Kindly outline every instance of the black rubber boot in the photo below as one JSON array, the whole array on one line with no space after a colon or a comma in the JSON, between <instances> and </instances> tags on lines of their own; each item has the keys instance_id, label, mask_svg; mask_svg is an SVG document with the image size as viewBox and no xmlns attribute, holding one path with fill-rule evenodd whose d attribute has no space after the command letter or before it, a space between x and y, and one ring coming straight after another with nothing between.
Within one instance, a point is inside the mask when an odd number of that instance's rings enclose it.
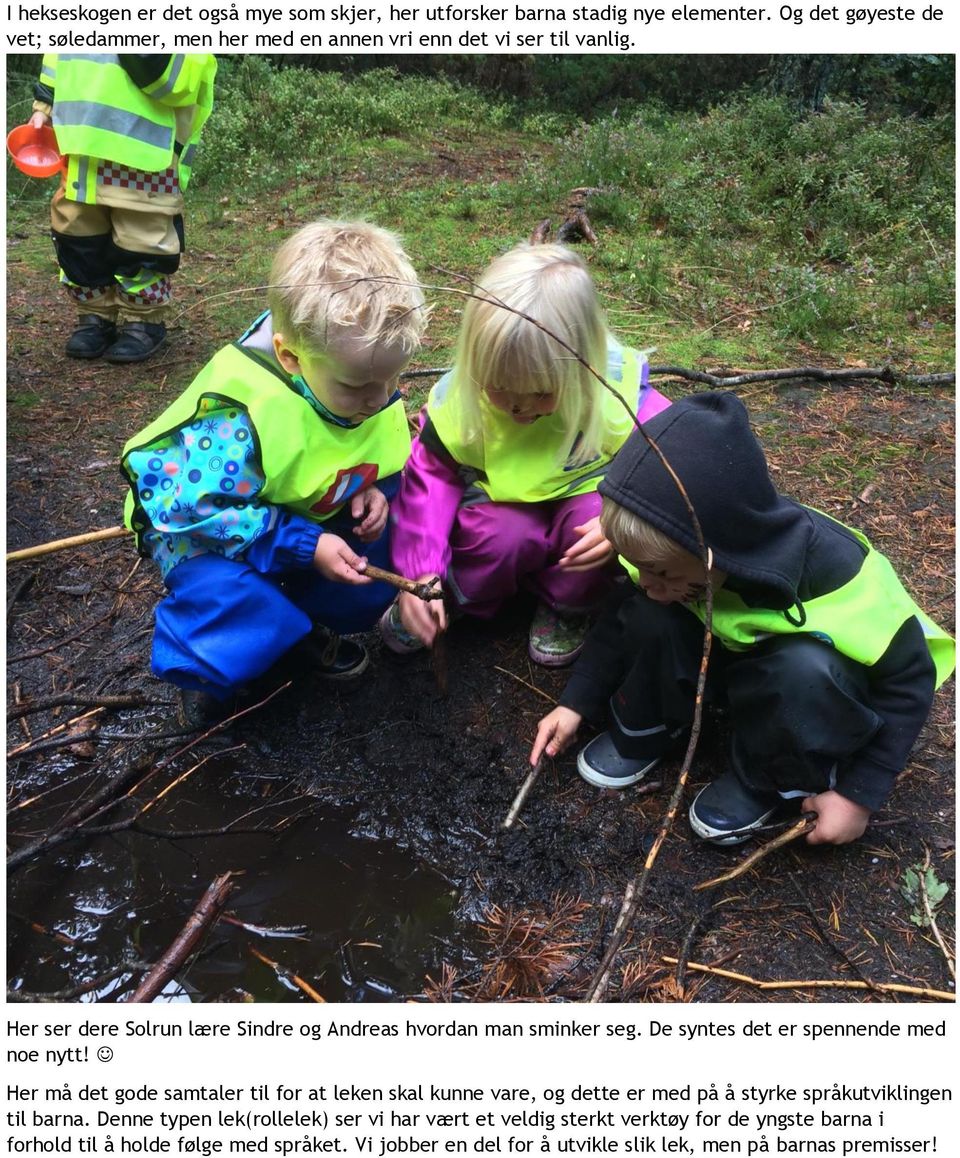
<instances>
[{"instance_id":1,"label":"black rubber boot","mask_svg":"<svg viewBox=\"0 0 960 1158\"><path fill-rule=\"evenodd\" d=\"M221 701L206 691L191 689L178 689L176 714L178 723L184 728L198 730L209 728L225 719L231 712L231 701Z\"/></svg>"},{"instance_id":2,"label":"black rubber boot","mask_svg":"<svg viewBox=\"0 0 960 1158\"><path fill-rule=\"evenodd\" d=\"M116 364L136 363L145 361L166 344L167 333L164 323L130 322L121 325L118 331L116 340L109 346L104 355L105 361Z\"/></svg>"},{"instance_id":3,"label":"black rubber boot","mask_svg":"<svg viewBox=\"0 0 960 1158\"><path fill-rule=\"evenodd\" d=\"M746 786L734 772L728 769L709 785L700 791L690 807L688 817L691 828L697 836L706 841L725 846L737 845L750 839L752 832L762 827L777 811L782 802L776 791L763 792Z\"/></svg>"},{"instance_id":4,"label":"black rubber boot","mask_svg":"<svg viewBox=\"0 0 960 1158\"><path fill-rule=\"evenodd\" d=\"M115 341L117 336L116 326L114 322L98 315L80 315L77 326L65 346L66 356L79 359L94 359L103 356Z\"/></svg>"},{"instance_id":5,"label":"black rubber boot","mask_svg":"<svg viewBox=\"0 0 960 1158\"><path fill-rule=\"evenodd\" d=\"M310 635L300 642L295 649L297 660L319 678L335 682L348 683L361 675L369 666L369 656L365 647L358 642L341 637L319 625L315 625Z\"/></svg>"},{"instance_id":6,"label":"black rubber boot","mask_svg":"<svg viewBox=\"0 0 960 1158\"><path fill-rule=\"evenodd\" d=\"M637 783L643 779L657 767L660 761L658 757L634 759L621 756L610 733L606 731L586 745L578 755L577 768L581 777L596 787L621 789Z\"/></svg>"}]
</instances>

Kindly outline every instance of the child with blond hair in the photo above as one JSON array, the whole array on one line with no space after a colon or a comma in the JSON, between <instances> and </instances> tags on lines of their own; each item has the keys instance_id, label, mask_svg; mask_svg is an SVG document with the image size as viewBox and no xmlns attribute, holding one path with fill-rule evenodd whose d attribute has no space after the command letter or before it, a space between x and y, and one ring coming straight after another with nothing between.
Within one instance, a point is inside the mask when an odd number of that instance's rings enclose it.
<instances>
[{"instance_id":1,"label":"child with blond hair","mask_svg":"<svg viewBox=\"0 0 960 1158\"><path fill-rule=\"evenodd\" d=\"M725 846L743 843L791 800L817 816L807 842L840 845L862 836L871 813L884 804L930 711L934 690L953 672L954 643L913 601L886 560L859 532L778 492L743 405L732 393L704 393L677 403L644 428L660 450L657 454L639 432L631 436L601 485L603 531L627 563L631 577L598 617L557 707L541 720L529 760L558 755L573 741L584 717L607 727L578 753L577 768L583 778L597 787L624 788L640 782L689 736L703 648L707 573L679 479L698 518L711 567L712 637L705 702L725 708L730 726L726 768L690 805L689 822L697 837Z\"/></svg>"},{"instance_id":2,"label":"child with blond hair","mask_svg":"<svg viewBox=\"0 0 960 1158\"><path fill-rule=\"evenodd\" d=\"M533 592L539 602L529 634L529 654L537 663L559 667L573 661L583 643L588 614L611 584L611 550L599 528L597 484L634 425L634 413L642 422L670 404L649 384L645 355L620 345L608 331L593 283L582 260L565 246L523 244L494 260L466 305L453 369L432 388L394 508L394 562L400 572L426 581L440 579L451 610L487 619L521 588ZM403 594L380 621L386 645L399 653L431 645L448 623L443 603ZM571 350L606 377L627 404L610 394Z\"/></svg>"},{"instance_id":3,"label":"child with blond hair","mask_svg":"<svg viewBox=\"0 0 960 1158\"><path fill-rule=\"evenodd\" d=\"M190 725L221 715L234 693L298 644L321 678L343 681L359 676L369 661L364 647L340 636L369 629L392 599L393 589L362 574L367 562L389 566L388 508L410 449L410 434L397 384L399 374L419 345L425 321L423 293L397 236L367 223L320 221L302 228L280 247L270 273L269 307L237 341L219 351L164 413L125 445L121 466L130 486L125 515L141 553L157 561L168 593L157 608L152 657L153 673L181 688L181 717Z\"/></svg>"}]
</instances>

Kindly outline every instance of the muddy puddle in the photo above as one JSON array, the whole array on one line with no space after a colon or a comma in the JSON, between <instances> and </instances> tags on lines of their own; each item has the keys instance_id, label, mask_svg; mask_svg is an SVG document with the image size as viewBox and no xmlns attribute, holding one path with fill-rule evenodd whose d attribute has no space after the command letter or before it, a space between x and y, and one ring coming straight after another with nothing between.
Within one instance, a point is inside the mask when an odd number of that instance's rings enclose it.
<instances>
[{"instance_id":1,"label":"muddy puddle","mask_svg":"<svg viewBox=\"0 0 960 1158\"><path fill-rule=\"evenodd\" d=\"M154 962L178 934L209 883L225 870L239 873L223 919L206 938L194 963L166 988L159 1001L250 1000L276 1002L311 1000L295 980L298 976L327 1001L383 1002L422 992L426 976L437 973L444 945L454 933L458 889L394 841L366 836L369 823L357 810L323 807L321 816L306 799L294 798L288 784L248 774L234 754L222 754L211 760L155 822L157 829L206 831L249 813L249 827L272 823L269 816L295 816L299 809L311 813L288 822L280 833L235 833L225 836L161 840L134 832L100 836L34 860L12 876L9 902L8 983L12 991L57 992L106 974L125 960ZM75 1000L117 1002L130 994L130 974L120 974ZM51 802L41 814L31 813L31 826L53 825L65 806ZM66 785L78 772L62 761L55 773ZM59 794L66 799L76 790L76 783Z\"/></svg>"}]
</instances>

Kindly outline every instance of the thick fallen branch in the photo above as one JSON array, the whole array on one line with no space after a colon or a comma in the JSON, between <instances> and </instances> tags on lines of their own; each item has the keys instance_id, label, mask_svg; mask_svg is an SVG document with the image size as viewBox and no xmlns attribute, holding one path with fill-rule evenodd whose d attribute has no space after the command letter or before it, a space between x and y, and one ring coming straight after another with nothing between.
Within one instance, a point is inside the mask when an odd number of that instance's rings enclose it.
<instances>
[{"instance_id":1,"label":"thick fallen branch","mask_svg":"<svg viewBox=\"0 0 960 1158\"><path fill-rule=\"evenodd\" d=\"M764 990L829 988L863 990L908 994L938 1000L954 1002L956 998L956 993L894 983L868 983L863 981L845 980L806 980L764 981L742 974L695 963L688 963L686 967L690 970L726 978ZM661 958L666 964L677 965L677 958L666 956Z\"/></svg>"},{"instance_id":2,"label":"thick fallen branch","mask_svg":"<svg viewBox=\"0 0 960 1158\"><path fill-rule=\"evenodd\" d=\"M8 710L8 719L15 719L26 715L56 707L67 706L118 708L141 706L148 703L156 702L141 694L107 695L97 695L81 692L66 692L40 698L30 698L20 701Z\"/></svg>"},{"instance_id":3,"label":"thick fallen branch","mask_svg":"<svg viewBox=\"0 0 960 1158\"><path fill-rule=\"evenodd\" d=\"M177 972L192 952L200 938L214 925L233 887L232 880L238 873L232 871L223 874L213 880L187 921L182 931L142 981L130 999L130 1003L148 1003L163 991L167 983Z\"/></svg>"},{"instance_id":4,"label":"thick fallen branch","mask_svg":"<svg viewBox=\"0 0 960 1158\"><path fill-rule=\"evenodd\" d=\"M955 381L955 374L951 372L918 375L899 371L890 366L875 368L853 368L827 369L816 367L806 367L734 373L730 375L721 375L672 366L651 365L649 371L651 375L676 377L722 389L763 382L774 382L801 379L811 379L821 382L838 382L868 380L879 380L890 385L904 384L911 385L952 385Z\"/></svg>"}]
</instances>

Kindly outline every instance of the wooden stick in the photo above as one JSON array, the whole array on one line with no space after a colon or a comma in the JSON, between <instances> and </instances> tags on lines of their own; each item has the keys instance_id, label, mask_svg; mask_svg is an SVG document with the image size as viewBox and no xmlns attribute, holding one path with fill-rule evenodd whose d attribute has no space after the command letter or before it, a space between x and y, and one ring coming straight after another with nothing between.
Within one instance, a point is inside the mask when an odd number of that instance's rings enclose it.
<instances>
[{"instance_id":1,"label":"wooden stick","mask_svg":"<svg viewBox=\"0 0 960 1158\"><path fill-rule=\"evenodd\" d=\"M6 559L7 564L22 561L78 546L124 537L132 533L125 527L119 526L56 540L32 547L8 553Z\"/></svg>"},{"instance_id":2,"label":"wooden stick","mask_svg":"<svg viewBox=\"0 0 960 1158\"><path fill-rule=\"evenodd\" d=\"M282 980L287 980L296 985L308 998L317 1003L326 1003L325 999L307 982L289 969L278 962L267 957L250 945L249 951L253 956L274 970L277 976Z\"/></svg>"},{"instance_id":3,"label":"wooden stick","mask_svg":"<svg viewBox=\"0 0 960 1158\"><path fill-rule=\"evenodd\" d=\"M693 892L704 890L739 877L770 853L812 830L816 823L816 818L812 816L804 816L801 820L757 849L732 869L726 873L693 886Z\"/></svg>"},{"instance_id":4,"label":"wooden stick","mask_svg":"<svg viewBox=\"0 0 960 1158\"><path fill-rule=\"evenodd\" d=\"M865 981L845 980L806 980L764 981L741 974L696 963L687 963L687 969L722 977L756 987L762 990L828 988L865 990L908 994L953 1002L956 1002L956 993L894 983L869 983ZM660 958L667 964L677 964L677 958L666 956Z\"/></svg>"},{"instance_id":5,"label":"wooden stick","mask_svg":"<svg viewBox=\"0 0 960 1158\"><path fill-rule=\"evenodd\" d=\"M428 583L417 582L397 574L368 563L363 572L371 578L385 582L404 592L412 594L423 600L443 599L443 593L439 586L439 581L435 579Z\"/></svg>"},{"instance_id":6,"label":"wooden stick","mask_svg":"<svg viewBox=\"0 0 960 1158\"><path fill-rule=\"evenodd\" d=\"M931 865L931 855L929 849L925 848L925 857L922 869L917 875L920 894L926 918L937 944L943 955L952 978L956 981L956 974L954 960L947 946L939 929L934 908L930 901L929 895L926 885L926 873Z\"/></svg>"},{"instance_id":7,"label":"wooden stick","mask_svg":"<svg viewBox=\"0 0 960 1158\"><path fill-rule=\"evenodd\" d=\"M535 765L527 775L509 810L507 815L501 826L501 830L507 830L511 828L541 772L545 764L546 757L542 754Z\"/></svg>"},{"instance_id":8,"label":"wooden stick","mask_svg":"<svg viewBox=\"0 0 960 1158\"><path fill-rule=\"evenodd\" d=\"M433 670L439 696L444 699L448 693L448 668L445 636L443 632L437 632L430 650Z\"/></svg>"},{"instance_id":9,"label":"wooden stick","mask_svg":"<svg viewBox=\"0 0 960 1158\"><path fill-rule=\"evenodd\" d=\"M189 917L181 932L141 982L130 999L133 1003L148 1003L159 994L191 953L203 934L215 923L233 887L232 878L238 874L234 872L227 872L214 879Z\"/></svg>"},{"instance_id":10,"label":"wooden stick","mask_svg":"<svg viewBox=\"0 0 960 1158\"><path fill-rule=\"evenodd\" d=\"M82 545L124 537L132 533L125 527L119 526L52 541L32 547L8 553L6 559L7 564L23 561ZM369 563L363 572L373 579L383 581L403 591L414 595L423 600L443 599L443 593L435 583L420 583L378 567Z\"/></svg>"}]
</instances>

